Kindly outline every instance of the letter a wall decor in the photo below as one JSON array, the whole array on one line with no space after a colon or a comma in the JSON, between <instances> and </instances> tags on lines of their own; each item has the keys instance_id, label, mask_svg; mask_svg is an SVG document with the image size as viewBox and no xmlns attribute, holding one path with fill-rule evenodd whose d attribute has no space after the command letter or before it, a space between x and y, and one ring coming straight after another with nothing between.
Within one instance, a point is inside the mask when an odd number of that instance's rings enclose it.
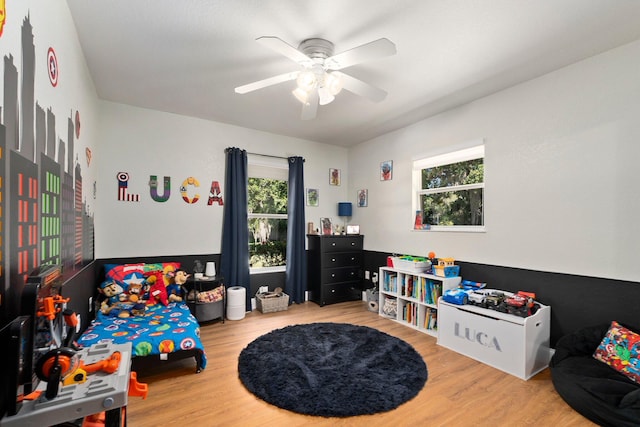
<instances>
[{"instance_id":1,"label":"letter a wall decor","mask_svg":"<svg viewBox=\"0 0 640 427\"><path fill-rule=\"evenodd\" d=\"M221 193L220 186L218 181L212 181L209 197L207 205L211 205L215 202L216 202L221 206L223 206L223 199Z\"/></svg>"}]
</instances>

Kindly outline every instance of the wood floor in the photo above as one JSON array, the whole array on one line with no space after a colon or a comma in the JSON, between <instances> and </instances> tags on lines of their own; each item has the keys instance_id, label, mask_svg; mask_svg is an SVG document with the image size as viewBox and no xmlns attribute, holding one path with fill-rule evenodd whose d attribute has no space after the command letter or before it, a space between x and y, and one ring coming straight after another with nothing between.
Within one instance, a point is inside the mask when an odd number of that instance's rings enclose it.
<instances>
[{"instance_id":1,"label":"wood floor","mask_svg":"<svg viewBox=\"0 0 640 427\"><path fill-rule=\"evenodd\" d=\"M149 394L146 400L136 397L129 398L127 417L128 426L135 427L181 426L330 426L464 426L595 426L569 407L554 390L548 368L527 382L436 345L436 339L381 317L367 310L365 302L357 301L320 307L314 303L294 304L286 311L264 314L254 311L241 320L202 324L201 333L208 358L208 368L195 375L195 363L191 360L179 361L138 372L139 380L149 385ZM392 411L380 414L345 418L329 418L306 416L280 409L257 398L245 389L237 376L237 358L242 349L254 339L272 330L293 324L311 323L323 321L357 324L372 327L407 341L423 356L428 368L428 379L424 388L415 398Z\"/></svg>"}]
</instances>

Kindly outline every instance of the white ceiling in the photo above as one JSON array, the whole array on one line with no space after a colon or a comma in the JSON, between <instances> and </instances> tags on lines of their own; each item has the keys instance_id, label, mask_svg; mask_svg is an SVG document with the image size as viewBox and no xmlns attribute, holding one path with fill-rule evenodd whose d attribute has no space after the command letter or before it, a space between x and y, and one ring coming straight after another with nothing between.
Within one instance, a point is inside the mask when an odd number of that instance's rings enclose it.
<instances>
[{"instance_id":1,"label":"white ceiling","mask_svg":"<svg viewBox=\"0 0 640 427\"><path fill-rule=\"evenodd\" d=\"M640 0L226 0L67 0L99 98L106 100L336 145L351 146L410 124L443 111L640 38ZM378 104L343 90L332 104L320 106L315 120L300 121L301 104L290 94L296 82L286 82L243 95L233 92L236 86L299 69L294 62L254 41L263 35L276 36L296 47L305 38L320 37L334 42L336 54L383 37L395 43L398 54L351 67L342 71L389 92L387 98Z\"/></svg>"}]
</instances>

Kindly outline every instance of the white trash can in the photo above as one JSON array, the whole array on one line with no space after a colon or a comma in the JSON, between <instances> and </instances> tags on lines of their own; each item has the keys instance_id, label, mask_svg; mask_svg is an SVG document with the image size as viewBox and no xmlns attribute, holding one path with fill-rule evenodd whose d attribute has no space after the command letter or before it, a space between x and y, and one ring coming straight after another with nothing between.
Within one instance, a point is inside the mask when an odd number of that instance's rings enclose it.
<instances>
[{"instance_id":1,"label":"white trash can","mask_svg":"<svg viewBox=\"0 0 640 427\"><path fill-rule=\"evenodd\" d=\"M227 289L227 320L240 320L245 317L246 309L246 288L239 286L234 286Z\"/></svg>"}]
</instances>

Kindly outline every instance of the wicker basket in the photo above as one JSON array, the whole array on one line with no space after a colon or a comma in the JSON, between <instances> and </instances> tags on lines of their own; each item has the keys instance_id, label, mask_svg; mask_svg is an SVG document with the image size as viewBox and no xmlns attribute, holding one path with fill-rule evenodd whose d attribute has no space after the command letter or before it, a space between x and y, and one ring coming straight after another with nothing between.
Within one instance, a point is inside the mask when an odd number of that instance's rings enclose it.
<instances>
[{"instance_id":1,"label":"wicker basket","mask_svg":"<svg viewBox=\"0 0 640 427\"><path fill-rule=\"evenodd\" d=\"M281 293L281 295L276 297L271 297L265 298L265 294L256 294L257 309L263 313L267 313L280 311L284 311L288 309L289 297L286 293Z\"/></svg>"}]
</instances>

